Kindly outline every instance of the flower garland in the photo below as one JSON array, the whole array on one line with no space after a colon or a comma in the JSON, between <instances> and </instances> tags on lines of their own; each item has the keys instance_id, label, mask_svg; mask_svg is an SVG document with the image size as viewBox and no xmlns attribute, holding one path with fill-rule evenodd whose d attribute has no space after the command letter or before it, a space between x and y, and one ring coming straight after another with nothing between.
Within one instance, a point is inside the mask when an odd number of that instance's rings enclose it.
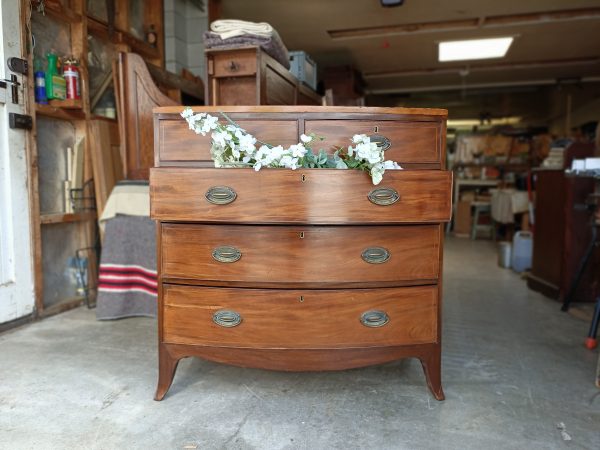
<instances>
[{"instance_id":1,"label":"flower garland","mask_svg":"<svg viewBox=\"0 0 600 450\"><path fill-rule=\"evenodd\" d=\"M280 145L275 146L259 141L240 127L223 113L219 113L229 122L223 126L217 118L206 113L195 113L188 107L180 114L188 123L190 129L197 134L205 135L211 132L211 155L216 167L252 167L257 171L264 167L297 169L298 168L329 168L362 170L368 172L374 185L380 184L386 169L402 169L396 162L384 159L384 151L376 142L371 142L370 137L364 134L353 135L351 141L354 146L342 147L329 156L322 148L315 154L312 147L315 143L325 139L312 133L308 135L302 134L299 143L292 145L285 149Z\"/></svg>"}]
</instances>

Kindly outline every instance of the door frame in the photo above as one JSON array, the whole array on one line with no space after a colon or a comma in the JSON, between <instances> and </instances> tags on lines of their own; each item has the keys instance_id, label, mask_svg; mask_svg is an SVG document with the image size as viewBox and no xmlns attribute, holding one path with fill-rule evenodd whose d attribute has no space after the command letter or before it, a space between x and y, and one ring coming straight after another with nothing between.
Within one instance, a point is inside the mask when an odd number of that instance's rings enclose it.
<instances>
[{"instance_id":1,"label":"door frame","mask_svg":"<svg viewBox=\"0 0 600 450\"><path fill-rule=\"evenodd\" d=\"M32 220L31 195L31 162L30 147L31 133L27 131L9 129L8 113L29 114L29 76L17 74L19 97L19 105L12 104L11 86L7 83L6 96L6 103L0 105L0 204L5 204L0 213L0 226L2 235L0 239L2 272L0 276L0 323L3 329L12 323L20 323L35 315L36 307L35 298L33 243L33 233L35 226ZM8 2L3 0L0 6L0 79L8 78L12 73L7 66L7 58L14 56L26 59L26 31L24 26L26 18L20 1Z\"/></svg>"}]
</instances>

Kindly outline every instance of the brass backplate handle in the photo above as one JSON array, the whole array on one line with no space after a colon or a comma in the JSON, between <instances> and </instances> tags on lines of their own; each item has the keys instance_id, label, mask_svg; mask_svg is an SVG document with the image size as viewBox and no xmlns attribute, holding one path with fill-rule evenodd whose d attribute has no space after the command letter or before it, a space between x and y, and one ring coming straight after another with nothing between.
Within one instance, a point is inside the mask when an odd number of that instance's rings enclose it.
<instances>
[{"instance_id":1,"label":"brass backplate handle","mask_svg":"<svg viewBox=\"0 0 600 450\"><path fill-rule=\"evenodd\" d=\"M367 327L372 327L374 328L383 326L389 322L389 317L384 311L376 310L371 310L364 312L361 316L360 320L363 325Z\"/></svg>"},{"instance_id":2,"label":"brass backplate handle","mask_svg":"<svg viewBox=\"0 0 600 450\"><path fill-rule=\"evenodd\" d=\"M375 142L384 151L388 150L391 146L391 140L385 136L377 134L373 135L371 135L370 138L371 142Z\"/></svg>"},{"instance_id":3,"label":"brass backplate handle","mask_svg":"<svg viewBox=\"0 0 600 450\"><path fill-rule=\"evenodd\" d=\"M213 314L213 322L218 325L224 327L229 328L237 326L242 322L242 318L240 314L234 311L230 310L219 310Z\"/></svg>"},{"instance_id":4,"label":"brass backplate handle","mask_svg":"<svg viewBox=\"0 0 600 450\"><path fill-rule=\"evenodd\" d=\"M364 250L361 255L362 259L366 262L370 264L380 264L384 263L389 260L391 255L389 251L385 248L381 247L369 247Z\"/></svg>"},{"instance_id":5,"label":"brass backplate handle","mask_svg":"<svg viewBox=\"0 0 600 450\"><path fill-rule=\"evenodd\" d=\"M223 263L232 263L237 261L241 258L242 254L240 250L234 247L230 246L221 246L214 249L212 253L212 257L217 261Z\"/></svg>"},{"instance_id":6,"label":"brass backplate handle","mask_svg":"<svg viewBox=\"0 0 600 450\"><path fill-rule=\"evenodd\" d=\"M223 205L231 203L236 199L237 195L235 191L231 188L227 186L214 186L209 188L205 194L205 198L211 203L218 205Z\"/></svg>"},{"instance_id":7,"label":"brass backplate handle","mask_svg":"<svg viewBox=\"0 0 600 450\"><path fill-rule=\"evenodd\" d=\"M397 202L400 198L400 196L396 190L391 188L378 188L369 192L368 197L369 200L376 205L385 206L391 205Z\"/></svg>"}]
</instances>

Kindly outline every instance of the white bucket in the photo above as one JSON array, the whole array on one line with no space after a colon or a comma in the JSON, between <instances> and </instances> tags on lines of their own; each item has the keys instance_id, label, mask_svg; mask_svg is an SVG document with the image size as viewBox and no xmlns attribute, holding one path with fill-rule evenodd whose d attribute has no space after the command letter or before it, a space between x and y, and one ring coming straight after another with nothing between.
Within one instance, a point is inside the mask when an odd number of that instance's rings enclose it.
<instances>
[{"instance_id":1,"label":"white bucket","mask_svg":"<svg viewBox=\"0 0 600 450\"><path fill-rule=\"evenodd\" d=\"M505 268L510 268L511 264L512 244L509 242L498 242L498 266Z\"/></svg>"},{"instance_id":2,"label":"white bucket","mask_svg":"<svg viewBox=\"0 0 600 450\"><path fill-rule=\"evenodd\" d=\"M532 264L533 238L533 234L528 231L520 231L515 234L513 240L512 265L513 270L519 273L531 268Z\"/></svg>"}]
</instances>

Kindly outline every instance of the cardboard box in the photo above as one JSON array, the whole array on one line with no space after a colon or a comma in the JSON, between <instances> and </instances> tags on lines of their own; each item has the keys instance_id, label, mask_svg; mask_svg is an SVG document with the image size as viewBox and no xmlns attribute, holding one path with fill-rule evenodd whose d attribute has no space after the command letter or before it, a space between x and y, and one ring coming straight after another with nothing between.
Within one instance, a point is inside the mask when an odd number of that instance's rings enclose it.
<instances>
[{"instance_id":1,"label":"cardboard box","mask_svg":"<svg viewBox=\"0 0 600 450\"><path fill-rule=\"evenodd\" d=\"M471 212L471 201L461 201L456 205L456 209L454 221L454 231L455 235L460 236L469 236L471 232L471 225L472 221Z\"/></svg>"}]
</instances>

